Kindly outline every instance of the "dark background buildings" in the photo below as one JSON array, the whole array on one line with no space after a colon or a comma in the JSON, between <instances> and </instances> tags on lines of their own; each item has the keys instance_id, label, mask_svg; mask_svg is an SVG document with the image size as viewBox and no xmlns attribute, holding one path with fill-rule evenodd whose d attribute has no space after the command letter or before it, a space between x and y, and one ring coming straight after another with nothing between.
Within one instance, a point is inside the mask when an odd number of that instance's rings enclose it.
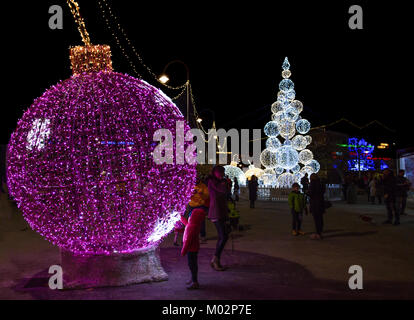
<instances>
[{"instance_id":1,"label":"dark background buildings","mask_svg":"<svg viewBox=\"0 0 414 320\"><path fill-rule=\"evenodd\" d=\"M197 107L205 119L204 124L207 128L213 119L213 114L202 109L214 110L217 127L232 128L262 128L271 117L270 105L276 98L283 57L288 56L291 63L292 78L296 86L297 98L303 102L305 107L303 114L315 126L323 125L344 117L361 126L376 119L396 132L384 130L368 134L377 137L383 135L402 147L410 144L412 118L410 114L410 82L405 76L411 73L412 68L408 13L402 6L394 3L385 5L371 1L357 1L364 11L364 30L350 30L348 26L348 8L355 2L339 1L304 2L300 1L262 1L250 2L228 1L174 1L140 2L107 0L143 60L158 74L170 60L180 59L188 64ZM3 67L6 71L3 87L3 108L8 114L1 117L1 143L6 144L19 118L32 101L53 84L69 77L71 73L68 55L69 46L82 44L75 24L64 0L10 2L3 4ZM78 0L93 43L110 44L112 49L115 71L134 74L104 22L97 1ZM48 26L48 7L54 4L60 4L64 10L63 30L50 30ZM173 84L181 84L186 80L183 66L175 65L168 69ZM131 50L127 50L139 72L147 82L157 85L134 56ZM165 90L168 95L173 96L178 92ZM178 101L184 111L184 101ZM121 44L128 49L126 42Z\"/></svg>"}]
</instances>

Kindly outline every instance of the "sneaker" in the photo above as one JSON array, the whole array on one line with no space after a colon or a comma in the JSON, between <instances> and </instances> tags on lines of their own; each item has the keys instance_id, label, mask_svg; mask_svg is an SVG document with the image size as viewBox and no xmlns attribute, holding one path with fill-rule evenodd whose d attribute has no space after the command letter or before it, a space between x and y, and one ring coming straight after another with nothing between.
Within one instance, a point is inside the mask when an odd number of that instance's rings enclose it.
<instances>
[{"instance_id":1,"label":"sneaker","mask_svg":"<svg viewBox=\"0 0 414 320\"><path fill-rule=\"evenodd\" d=\"M199 289L199 283L197 282L192 282L191 285L187 286L188 291L189 290L192 290Z\"/></svg>"},{"instance_id":2,"label":"sneaker","mask_svg":"<svg viewBox=\"0 0 414 320\"><path fill-rule=\"evenodd\" d=\"M298 234L301 235L305 235L305 232L301 231L303 230L298 230Z\"/></svg>"},{"instance_id":3,"label":"sneaker","mask_svg":"<svg viewBox=\"0 0 414 320\"><path fill-rule=\"evenodd\" d=\"M382 223L384 224L392 224L392 221L391 220L387 220Z\"/></svg>"},{"instance_id":4,"label":"sneaker","mask_svg":"<svg viewBox=\"0 0 414 320\"><path fill-rule=\"evenodd\" d=\"M400 225L400 222L398 221L396 221L392 224L395 226Z\"/></svg>"},{"instance_id":5,"label":"sneaker","mask_svg":"<svg viewBox=\"0 0 414 320\"><path fill-rule=\"evenodd\" d=\"M298 234L299 233L295 230L292 230L292 234L293 236L297 236Z\"/></svg>"},{"instance_id":6,"label":"sneaker","mask_svg":"<svg viewBox=\"0 0 414 320\"><path fill-rule=\"evenodd\" d=\"M193 283L192 279L190 279L186 281L187 286L188 285L191 285Z\"/></svg>"}]
</instances>

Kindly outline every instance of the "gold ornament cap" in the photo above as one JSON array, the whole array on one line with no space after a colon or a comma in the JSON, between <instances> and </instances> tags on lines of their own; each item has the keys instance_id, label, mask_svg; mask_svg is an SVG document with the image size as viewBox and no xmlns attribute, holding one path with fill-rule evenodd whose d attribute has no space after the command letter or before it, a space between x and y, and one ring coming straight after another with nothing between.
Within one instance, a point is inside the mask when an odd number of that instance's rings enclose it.
<instances>
[{"instance_id":1,"label":"gold ornament cap","mask_svg":"<svg viewBox=\"0 0 414 320\"><path fill-rule=\"evenodd\" d=\"M112 70L111 50L109 45L90 45L86 46L76 46L70 48L70 55L72 74L75 75L83 73L88 73L104 71L105 72L111 72Z\"/></svg>"}]
</instances>

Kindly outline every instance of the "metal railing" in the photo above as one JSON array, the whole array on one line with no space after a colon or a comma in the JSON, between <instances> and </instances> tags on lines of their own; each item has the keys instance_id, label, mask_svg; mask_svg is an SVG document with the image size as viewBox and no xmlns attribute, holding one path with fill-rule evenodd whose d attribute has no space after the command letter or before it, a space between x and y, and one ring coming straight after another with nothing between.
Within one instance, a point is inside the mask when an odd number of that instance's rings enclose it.
<instances>
[{"instance_id":1,"label":"metal railing","mask_svg":"<svg viewBox=\"0 0 414 320\"><path fill-rule=\"evenodd\" d=\"M257 200L268 201L287 201L289 193L291 192L291 188L279 188L263 187L259 187L257 194ZM328 184L326 186L325 199L331 201L335 201L342 200L342 190L341 185L337 184ZM240 197L245 199L249 199L249 191L247 187L240 187Z\"/></svg>"}]
</instances>

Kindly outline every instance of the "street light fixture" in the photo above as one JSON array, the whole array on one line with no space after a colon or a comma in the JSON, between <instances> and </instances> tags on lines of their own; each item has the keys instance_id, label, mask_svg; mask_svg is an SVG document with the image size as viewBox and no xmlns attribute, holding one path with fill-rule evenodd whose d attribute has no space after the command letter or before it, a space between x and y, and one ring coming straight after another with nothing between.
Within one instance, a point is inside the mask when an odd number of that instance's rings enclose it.
<instances>
[{"instance_id":1,"label":"street light fixture","mask_svg":"<svg viewBox=\"0 0 414 320\"><path fill-rule=\"evenodd\" d=\"M165 83L169 82L170 79L169 78L166 74L162 74L159 78L158 80L163 84L167 84Z\"/></svg>"}]
</instances>

